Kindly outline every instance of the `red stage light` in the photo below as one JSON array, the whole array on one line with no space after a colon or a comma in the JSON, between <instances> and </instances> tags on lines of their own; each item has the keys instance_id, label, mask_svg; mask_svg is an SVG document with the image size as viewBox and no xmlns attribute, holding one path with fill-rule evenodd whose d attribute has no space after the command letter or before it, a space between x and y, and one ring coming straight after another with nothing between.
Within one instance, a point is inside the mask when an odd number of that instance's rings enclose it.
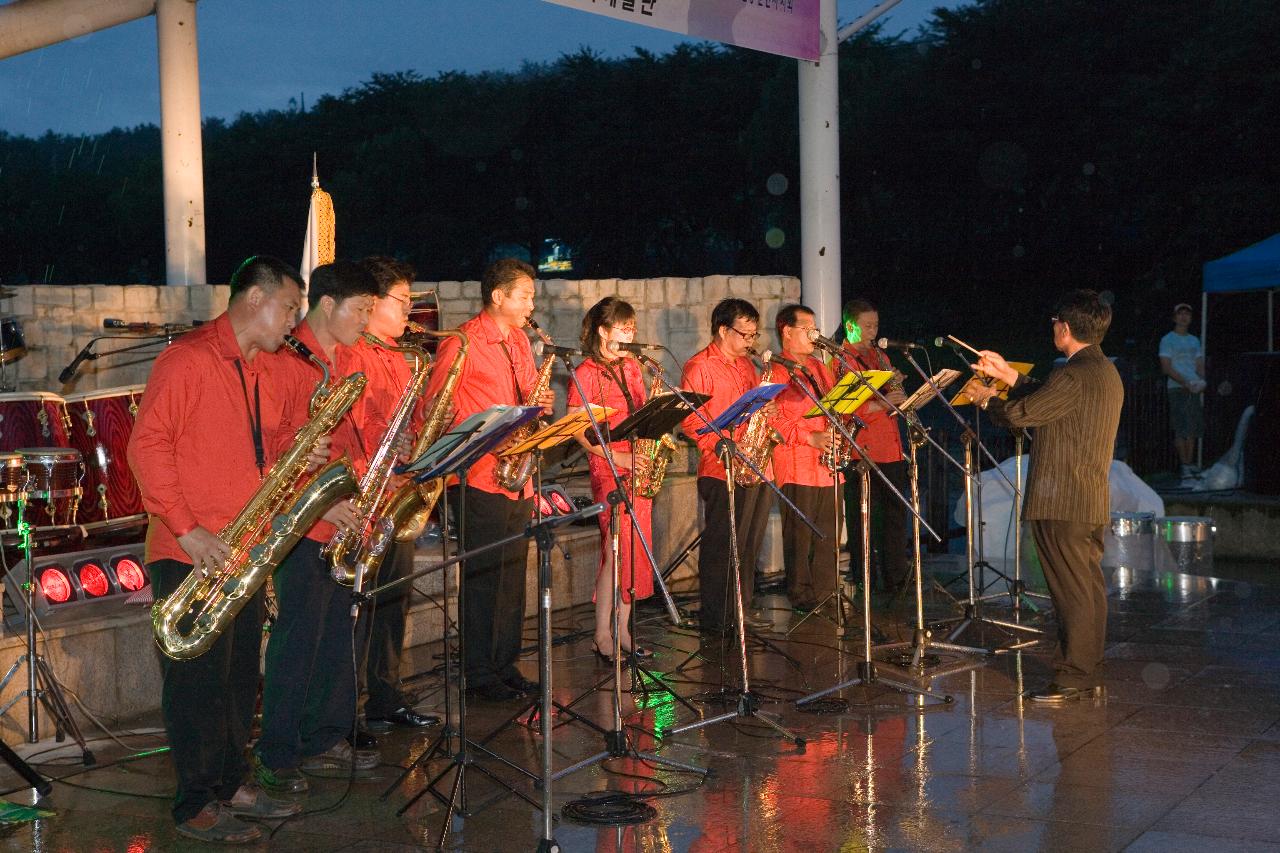
<instances>
[{"instance_id":1,"label":"red stage light","mask_svg":"<svg viewBox=\"0 0 1280 853\"><path fill-rule=\"evenodd\" d=\"M81 586L87 597L94 598L100 597L110 594L110 583L104 569L96 563L91 562L83 565L77 570Z\"/></svg>"},{"instance_id":2,"label":"red stage light","mask_svg":"<svg viewBox=\"0 0 1280 853\"><path fill-rule=\"evenodd\" d=\"M549 516L555 514L550 504L544 496L538 494L537 499L537 505L539 513L543 516Z\"/></svg>"},{"instance_id":3,"label":"red stage light","mask_svg":"<svg viewBox=\"0 0 1280 853\"><path fill-rule=\"evenodd\" d=\"M570 503L564 495L558 492L553 491L549 493L549 497L554 506L563 514L570 514L576 510Z\"/></svg>"},{"instance_id":4,"label":"red stage light","mask_svg":"<svg viewBox=\"0 0 1280 853\"><path fill-rule=\"evenodd\" d=\"M38 572L38 582L47 601L52 604L61 604L70 601L72 594L72 587L70 579L64 570L58 566L48 566Z\"/></svg>"},{"instance_id":5,"label":"red stage light","mask_svg":"<svg viewBox=\"0 0 1280 853\"><path fill-rule=\"evenodd\" d=\"M127 557L118 560L115 566L116 574L122 589L129 592L135 592L147 585L147 577L141 565L136 561Z\"/></svg>"}]
</instances>

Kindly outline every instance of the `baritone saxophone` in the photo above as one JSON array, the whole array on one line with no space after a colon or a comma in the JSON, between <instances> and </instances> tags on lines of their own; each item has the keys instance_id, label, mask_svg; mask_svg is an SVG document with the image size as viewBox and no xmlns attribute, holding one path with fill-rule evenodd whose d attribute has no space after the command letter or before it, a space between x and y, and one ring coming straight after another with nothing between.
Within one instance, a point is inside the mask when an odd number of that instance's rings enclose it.
<instances>
[{"instance_id":1,"label":"baritone saxophone","mask_svg":"<svg viewBox=\"0 0 1280 853\"><path fill-rule=\"evenodd\" d=\"M345 456L308 475L308 458L319 440L335 427L361 394L367 381L363 373L353 373L329 389L327 367L296 339L286 335L286 345L320 365L325 375L312 397L309 422L299 431L291 448L274 463L243 510L217 534L230 547L230 557L215 570L204 574L195 567L172 594L152 606L153 631L164 655L177 660L190 660L208 651L293 547L335 502L357 491L357 481L352 467Z\"/></svg>"}]
</instances>

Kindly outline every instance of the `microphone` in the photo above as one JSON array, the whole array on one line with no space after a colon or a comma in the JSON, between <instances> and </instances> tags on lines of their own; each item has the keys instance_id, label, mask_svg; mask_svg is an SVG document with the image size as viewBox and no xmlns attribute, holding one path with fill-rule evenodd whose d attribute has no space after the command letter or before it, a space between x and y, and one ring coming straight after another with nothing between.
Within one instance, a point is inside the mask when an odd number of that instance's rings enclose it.
<instances>
[{"instance_id":1,"label":"microphone","mask_svg":"<svg viewBox=\"0 0 1280 853\"><path fill-rule=\"evenodd\" d=\"M878 347L883 350L892 349L901 351L918 350L922 350L926 348L919 344L911 341L903 341L882 337L875 342Z\"/></svg>"},{"instance_id":2,"label":"microphone","mask_svg":"<svg viewBox=\"0 0 1280 853\"><path fill-rule=\"evenodd\" d=\"M147 322L128 322L115 318L105 318L102 325L104 329L120 330L142 332L147 332L163 330L164 326Z\"/></svg>"},{"instance_id":3,"label":"microphone","mask_svg":"<svg viewBox=\"0 0 1280 853\"><path fill-rule=\"evenodd\" d=\"M616 351L635 353L640 353L646 350L661 350L665 348L660 344L644 343L633 343L611 342L611 347Z\"/></svg>"},{"instance_id":4,"label":"microphone","mask_svg":"<svg viewBox=\"0 0 1280 853\"><path fill-rule=\"evenodd\" d=\"M841 345L837 343L833 340L824 336L816 329L811 329L808 333L808 337L811 342L825 349L832 351L836 351L841 349Z\"/></svg>"},{"instance_id":5,"label":"microphone","mask_svg":"<svg viewBox=\"0 0 1280 853\"><path fill-rule=\"evenodd\" d=\"M543 342L541 346L541 356L549 355L579 357L585 354L579 349L551 344Z\"/></svg>"},{"instance_id":6,"label":"microphone","mask_svg":"<svg viewBox=\"0 0 1280 853\"><path fill-rule=\"evenodd\" d=\"M766 360L781 365L789 371L794 371L802 369L798 362L775 353L771 353Z\"/></svg>"},{"instance_id":7,"label":"microphone","mask_svg":"<svg viewBox=\"0 0 1280 853\"><path fill-rule=\"evenodd\" d=\"M61 371L58 378L59 382L64 384L68 382L73 378L77 371L79 366L86 360L91 359L96 359L97 355L90 352L96 340L90 340L76 355L69 365Z\"/></svg>"}]
</instances>

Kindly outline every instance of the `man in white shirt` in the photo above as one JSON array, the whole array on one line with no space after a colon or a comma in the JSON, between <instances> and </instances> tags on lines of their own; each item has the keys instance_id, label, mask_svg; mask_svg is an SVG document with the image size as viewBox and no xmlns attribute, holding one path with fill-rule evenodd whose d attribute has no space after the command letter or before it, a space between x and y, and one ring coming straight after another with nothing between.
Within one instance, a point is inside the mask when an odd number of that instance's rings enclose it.
<instances>
[{"instance_id":1,"label":"man in white shirt","mask_svg":"<svg viewBox=\"0 0 1280 853\"><path fill-rule=\"evenodd\" d=\"M1168 377L1168 389L1170 408L1170 420L1180 464L1180 473L1183 478L1199 477L1200 471L1193 463L1197 441L1203 434L1202 393L1205 387L1203 351L1199 339L1188 332L1192 317L1192 309L1188 303L1180 303L1174 307L1174 329L1162 337L1159 346L1159 359L1163 373Z\"/></svg>"}]
</instances>

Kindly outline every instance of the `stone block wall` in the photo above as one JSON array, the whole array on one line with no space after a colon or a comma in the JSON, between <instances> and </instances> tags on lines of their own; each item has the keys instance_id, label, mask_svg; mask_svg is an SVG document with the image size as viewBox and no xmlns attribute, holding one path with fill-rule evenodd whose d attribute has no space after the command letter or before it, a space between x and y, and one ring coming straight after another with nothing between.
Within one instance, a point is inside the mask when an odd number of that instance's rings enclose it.
<instances>
[{"instance_id":1,"label":"stone block wall","mask_svg":"<svg viewBox=\"0 0 1280 853\"><path fill-rule=\"evenodd\" d=\"M5 383L24 391L74 392L145 383L153 357L162 345L112 357L104 354L130 344L129 340L101 340L94 348L103 357L83 363L76 377L64 387L57 375L93 337L109 333L101 325L106 317L132 322L183 323L214 318L226 308L229 288L225 285L170 287L143 285L15 285L16 294L0 311L21 321L28 350L26 357L6 368ZM699 278L569 280L555 279L538 281L536 317L543 328L561 345L572 345L578 338L582 316L599 299L615 293L635 305L638 313L637 340L665 343L680 364L709 341L709 316L714 303L729 295L747 299L759 308L766 337L759 348L776 347L771 332L773 319L780 305L800 299L800 280L781 276L710 276ZM444 327L454 326L475 314L480 308L479 282L444 281L415 284L415 290L436 288ZM665 367L678 372L679 365L668 360ZM566 377L557 380L562 399Z\"/></svg>"}]
</instances>

